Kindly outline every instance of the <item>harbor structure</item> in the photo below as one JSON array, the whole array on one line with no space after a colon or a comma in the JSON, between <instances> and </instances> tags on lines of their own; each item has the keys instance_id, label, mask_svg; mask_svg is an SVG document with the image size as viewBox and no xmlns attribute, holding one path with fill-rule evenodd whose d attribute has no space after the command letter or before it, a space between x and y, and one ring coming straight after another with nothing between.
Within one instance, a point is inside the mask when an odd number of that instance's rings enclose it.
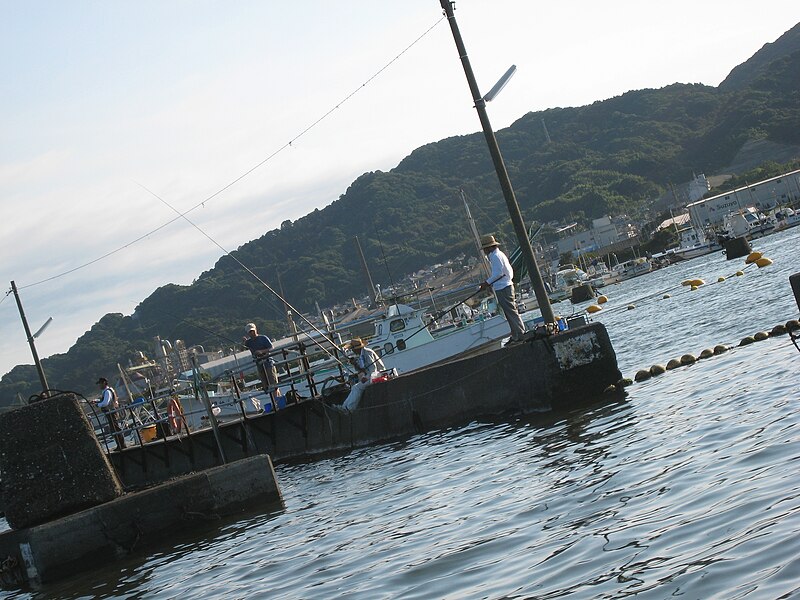
<instances>
[{"instance_id":1,"label":"harbor structure","mask_svg":"<svg viewBox=\"0 0 800 600\"><path fill-rule=\"evenodd\" d=\"M714 227L722 225L727 215L744 209L748 207L754 207L763 212L768 211L779 206L791 205L800 202L800 169L798 169L770 178L740 187L686 205L693 224L700 227Z\"/></svg>"}]
</instances>

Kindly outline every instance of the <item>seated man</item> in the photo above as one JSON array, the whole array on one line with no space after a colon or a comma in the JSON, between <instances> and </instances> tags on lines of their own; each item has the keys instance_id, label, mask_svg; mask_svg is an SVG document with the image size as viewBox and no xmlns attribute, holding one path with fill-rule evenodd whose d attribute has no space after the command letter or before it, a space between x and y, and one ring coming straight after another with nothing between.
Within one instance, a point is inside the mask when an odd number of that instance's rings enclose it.
<instances>
[{"instance_id":1,"label":"seated man","mask_svg":"<svg viewBox=\"0 0 800 600\"><path fill-rule=\"evenodd\" d=\"M359 403L365 387L371 383L373 377L380 371L385 370L385 365L375 351L367 347L365 343L359 338L354 338L350 343L350 347L356 355L352 362L353 366L358 370L358 381L352 385L350 393L342 405L344 409L351 411L355 410Z\"/></svg>"}]
</instances>

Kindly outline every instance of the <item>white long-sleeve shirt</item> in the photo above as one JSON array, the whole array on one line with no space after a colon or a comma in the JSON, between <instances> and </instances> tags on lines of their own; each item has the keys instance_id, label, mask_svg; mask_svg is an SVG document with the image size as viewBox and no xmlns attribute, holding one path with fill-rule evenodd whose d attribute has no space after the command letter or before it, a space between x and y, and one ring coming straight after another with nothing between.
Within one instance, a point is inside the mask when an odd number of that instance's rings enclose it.
<instances>
[{"instance_id":1,"label":"white long-sleeve shirt","mask_svg":"<svg viewBox=\"0 0 800 600\"><path fill-rule=\"evenodd\" d=\"M97 405L98 407L103 408L109 407L110 404L113 404L114 392L112 388L107 386L102 390L102 395L98 404Z\"/></svg>"},{"instance_id":2,"label":"white long-sleeve shirt","mask_svg":"<svg viewBox=\"0 0 800 600\"><path fill-rule=\"evenodd\" d=\"M357 359L358 369L365 371L369 379L379 371L384 370L385 368L384 364L375 351L367 347L363 347Z\"/></svg>"},{"instance_id":3,"label":"white long-sleeve shirt","mask_svg":"<svg viewBox=\"0 0 800 600\"><path fill-rule=\"evenodd\" d=\"M487 255L491 268L491 273L486 282L490 284L495 291L501 290L512 284L513 274L513 269L506 255L496 247L494 250Z\"/></svg>"}]
</instances>

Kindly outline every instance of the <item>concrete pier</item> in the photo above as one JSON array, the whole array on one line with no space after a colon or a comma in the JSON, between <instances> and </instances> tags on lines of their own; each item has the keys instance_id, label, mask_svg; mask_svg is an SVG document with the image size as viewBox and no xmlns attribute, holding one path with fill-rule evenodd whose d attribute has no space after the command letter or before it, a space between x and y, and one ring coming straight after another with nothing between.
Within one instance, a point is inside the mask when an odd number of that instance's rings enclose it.
<instances>
[{"instance_id":1,"label":"concrete pier","mask_svg":"<svg viewBox=\"0 0 800 600\"><path fill-rule=\"evenodd\" d=\"M439 428L463 425L477 418L565 409L596 399L621 377L607 332L601 323L592 323L545 339L531 339L523 343L435 366L367 387L357 410L351 413L342 412L318 400L307 400L276 412L222 423L220 427L220 443L227 460L267 453L276 461L300 459L398 438ZM125 486L145 485L190 471L214 466L220 463L219 451L211 429L110 453L109 458Z\"/></svg>"},{"instance_id":2,"label":"concrete pier","mask_svg":"<svg viewBox=\"0 0 800 600\"><path fill-rule=\"evenodd\" d=\"M8 523L14 530L0 534L0 586L17 587L25 582L37 584L89 569L145 545L148 540L160 540L203 521L248 509L272 506L282 508L282 500L270 458L263 454L202 472L183 475L195 469L182 470L180 477L146 490L123 494L123 486L99 444L76 396L72 394L60 394L0 415L0 470L2 474L2 494Z\"/></svg>"},{"instance_id":3,"label":"concrete pier","mask_svg":"<svg viewBox=\"0 0 800 600\"><path fill-rule=\"evenodd\" d=\"M122 488L95 436L92 428L82 411L78 397L71 393L50 398L0 414L0 465L2 469L2 498L8 524L14 528L27 527L114 499L122 494Z\"/></svg>"},{"instance_id":4,"label":"concrete pier","mask_svg":"<svg viewBox=\"0 0 800 600\"><path fill-rule=\"evenodd\" d=\"M50 582L77 572L85 571L146 546L148 540L168 540L183 531L197 527L202 523L249 509L268 508L281 509L283 505L271 461L265 454L189 475L140 492L122 495L116 499L44 524L0 534L0 558L3 564L17 566L3 573L4 583L8 588L13 577L18 585L27 581L33 585Z\"/></svg>"}]
</instances>

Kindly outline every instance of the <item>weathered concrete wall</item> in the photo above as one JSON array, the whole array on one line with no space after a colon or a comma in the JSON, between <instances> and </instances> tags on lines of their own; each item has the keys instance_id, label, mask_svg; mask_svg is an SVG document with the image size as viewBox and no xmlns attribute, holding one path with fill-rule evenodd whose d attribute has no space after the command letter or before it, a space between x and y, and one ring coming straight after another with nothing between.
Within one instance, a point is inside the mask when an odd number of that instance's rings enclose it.
<instances>
[{"instance_id":1,"label":"weathered concrete wall","mask_svg":"<svg viewBox=\"0 0 800 600\"><path fill-rule=\"evenodd\" d=\"M317 400L309 400L279 411L237 422L223 423L220 428L223 451L228 460L263 453L269 454L274 461L301 458L397 438L428 430L465 424L479 417L567 408L599 397L607 387L621 379L614 352L603 324L593 323L546 339L536 340L433 367L368 387L357 410L350 414L343 413ZM140 448L130 448L110 456L125 486L135 486L165 479L176 474L220 464L217 446L210 428L180 439L159 440Z\"/></svg>"},{"instance_id":2,"label":"weathered concrete wall","mask_svg":"<svg viewBox=\"0 0 800 600\"><path fill-rule=\"evenodd\" d=\"M95 436L92 428L81 409L78 398L70 393L41 401L0 414L0 468L2 472L2 497L7 521L12 528L26 527L114 499L122 493L122 488Z\"/></svg>"},{"instance_id":3,"label":"weathered concrete wall","mask_svg":"<svg viewBox=\"0 0 800 600\"><path fill-rule=\"evenodd\" d=\"M124 495L110 502L31 528L0 534L0 558L9 558L23 566L22 572L29 581L43 583L77 572L89 570L146 545L148 540L163 539L166 531L172 537L177 532L195 527L199 523L251 509L273 506L278 510L284 506L269 456L261 455L183 477L143 491Z\"/></svg>"}]
</instances>

